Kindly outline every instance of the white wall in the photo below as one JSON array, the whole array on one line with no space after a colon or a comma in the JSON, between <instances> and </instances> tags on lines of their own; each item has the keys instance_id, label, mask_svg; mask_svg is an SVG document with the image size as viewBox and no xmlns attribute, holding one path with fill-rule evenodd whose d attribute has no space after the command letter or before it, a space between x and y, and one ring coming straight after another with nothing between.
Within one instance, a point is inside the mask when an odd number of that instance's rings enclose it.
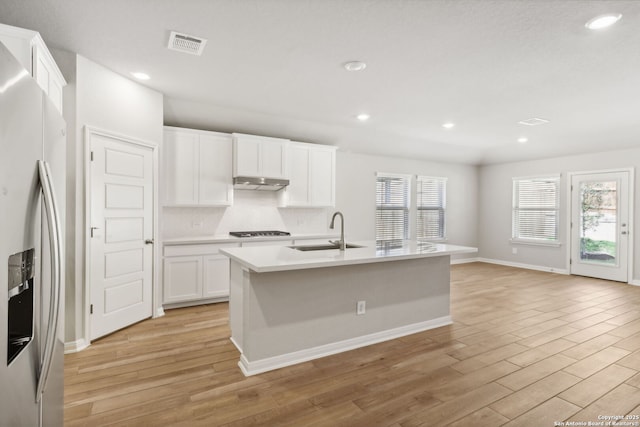
<instances>
[{"instance_id":1,"label":"white wall","mask_svg":"<svg viewBox=\"0 0 640 427\"><path fill-rule=\"evenodd\" d=\"M479 241L479 257L509 263L523 264L548 269L569 270L567 252L567 224L566 217L569 206L566 180L568 172L591 171L633 167L637 170L640 166L640 149L634 149L561 157L534 161L520 162L484 166L480 168ZM516 177L555 174L562 173L561 181L559 238L562 243L561 247L548 247L524 245L512 245L509 241L511 237L512 178ZM635 244L634 277L636 281L640 278L640 234L635 234L634 239ZM640 197L636 197L634 224L640 224ZM635 190L640 189L640 175L636 173ZM518 247L518 254L512 254L512 247Z\"/></svg>"},{"instance_id":2,"label":"white wall","mask_svg":"<svg viewBox=\"0 0 640 427\"><path fill-rule=\"evenodd\" d=\"M449 243L477 247L477 223L475 214L478 204L478 184L477 177L478 171L476 166L435 162L351 153L337 151L336 209L342 211L345 216L345 234L351 240L375 240L376 172L380 172L443 177L447 177L446 220L447 239Z\"/></svg>"},{"instance_id":3,"label":"white wall","mask_svg":"<svg viewBox=\"0 0 640 427\"><path fill-rule=\"evenodd\" d=\"M162 207L162 235L164 239L210 235L226 235L231 231L256 230L281 230L301 234L328 234L327 208L278 208L278 192L264 191L252 191L234 190L234 205L226 208L220 207L196 207L192 208L176 207Z\"/></svg>"},{"instance_id":4,"label":"white wall","mask_svg":"<svg viewBox=\"0 0 640 427\"><path fill-rule=\"evenodd\" d=\"M162 139L163 121L163 95L121 76L81 56L55 50L53 54L69 84L65 91L64 115L68 125L67 184L67 246L66 251L67 259L66 315L65 342L71 343L87 337L89 332L85 330L85 293L87 289L84 280L85 258L85 247L84 242L87 226L84 222L85 210L84 164L85 154L84 129L89 126L146 141L160 144Z\"/></svg>"}]
</instances>

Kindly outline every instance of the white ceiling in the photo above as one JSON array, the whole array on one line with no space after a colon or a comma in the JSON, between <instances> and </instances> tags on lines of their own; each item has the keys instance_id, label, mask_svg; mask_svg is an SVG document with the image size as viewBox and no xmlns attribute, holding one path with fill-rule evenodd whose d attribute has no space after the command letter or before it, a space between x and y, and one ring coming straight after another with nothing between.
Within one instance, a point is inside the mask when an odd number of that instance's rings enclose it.
<instances>
[{"instance_id":1,"label":"white ceiling","mask_svg":"<svg viewBox=\"0 0 640 427\"><path fill-rule=\"evenodd\" d=\"M55 0L0 0L0 19L2 23L38 30L50 46L78 53L127 77L131 71L145 71L153 78L145 84L165 94L165 124L223 131L237 131L340 146L343 150L414 158L482 164L636 147L640 146L640 1L542 0ZM166 50L170 29L209 39L202 57ZM610 11L624 14L617 25L599 32L588 31L583 24L591 18ZM341 65L350 60L366 61L368 67L362 72L346 72ZM550 123L530 128L516 122L533 117L548 119ZM360 112L370 113L371 119L363 124L354 118ZM441 126L445 120L457 123L450 131ZM530 139L525 145L515 142L521 135Z\"/></svg>"}]
</instances>

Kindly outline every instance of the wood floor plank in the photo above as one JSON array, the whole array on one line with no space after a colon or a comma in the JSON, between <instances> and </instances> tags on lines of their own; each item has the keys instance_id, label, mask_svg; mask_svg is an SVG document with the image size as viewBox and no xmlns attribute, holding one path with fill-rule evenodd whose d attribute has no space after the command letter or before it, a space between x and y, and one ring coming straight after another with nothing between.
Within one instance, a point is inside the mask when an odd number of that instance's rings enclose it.
<instances>
[{"instance_id":1,"label":"wood floor plank","mask_svg":"<svg viewBox=\"0 0 640 427\"><path fill-rule=\"evenodd\" d=\"M556 354L519 370L496 381L514 391L519 390L541 379L574 363L575 360L560 354Z\"/></svg>"},{"instance_id":2,"label":"wood floor plank","mask_svg":"<svg viewBox=\"0 0 640 427\"><path fill-rule=\"evenodd\" d=\"M577 406L557 397L554 397L504 425L504 427L535 427L561 425L564 424L556 424L578 412L581 408Z\"/></svg>"},{"instance_id":3,"label":"wood floor plank","mask_svg":"<svg viewBox=\"0 0 640 427\"><path fill-rule=\"evenodd\" d=\"M606 393L606 391L611 390L635 375L638 371L613 364L598 372L563 392L558 396L583 408L599 398Z\"/></svg>"},{"instance_id":4,"label":"wood floor plank","mask_svg":"<svg viewBox=\"0 0 640 427\"><path fill-rule=\"evenodd\" d=\"M617 362L619 365L623 366L640 371L640 350L639 350L623 358Z\"/></svg>"},{"instance_id":5,"label":"wood floor plank","mask_svg":"<svg viewBox=\"0 0 640 427\"><path fill-rule=\"evenodd\" d=\"M450 427L466 427L470 426L479 427L493 427L503 425L510 420L488 407L485 407L459 420L447 425Z\"/></svg>"},{"instance_id":6,"label":"wood floor plank","mask_svg":"<svg viewBox=\"0 0 640 427\"><path fill-rule=\"evenodd\" d=\"M570 421L581 422L596 422L601 420L597 419L599 415L623 415L634 409L640 401L640 389L626 384L622 384L599 399L589 405L569 418Z\"/></svg>"},{"instance_id":7,"label":"wood floor plank","mask_svg":"<svg viewBox=\"0 0 640 427\"><path fill-rule=\"evenodd\" d=\"M96 341L84 351L65 356L65 426L306 426L370 427L445 426L542 426L544 422L563 421L621 410L623 415L640 408L640 288L607 281L478 263L451 266L451 325L246 378L236 366L240 355L229 339L228 304L224 303L169 310L164 317L143 321Z\"/></svg>"},{"instance_id":8,"label":"wood floor plank","mask_svg":"<svg viewBox=\"0 0 640 427\"><path fill-rule=\"evenodd\" d=\"M614 347L609 347L583 359L565 368L564 371L582 378L586 378L627 356L631 352Z\"/></svg>"},{"instance_id":9,"label":"wood floor plank","mask_svg":"<svg viewBox=\"0 0 640 427\"><path fill-rule=\"evenodd\" d=\"M578 330L575 332L564 337L566 339L577 343L581 343L587 341L596 337L604 334L616 328L616 325L605 323L599 323L591 326L586 326L582 329ZM568 326L576 327L575 323ZM579 328L581 326L577 326Z\"/></svg>"},{"instance_id":10,"label":"wood floor plank","mask_svg":"<svg viewBox=\"0 0 640 427\"><path fill-rule=\"evenodd\" d=\"M439 405L421 412L400 423L404 427L428 426L443 425L455 421L480 409L509 394L510 390L496 383L491 383L475 389Z\"/></svg>"},{"instance_id":11,"label":"wood floor plank","mask_svg":"<svg viewBox=\"0 0 640 427\"><path fill-rule=\"evenodd\" d=\"M560 371L552 374L496 402L489 407L509 419L514 419L567 389L579 382L581 378Z\"/></svg>"},{"instance_id":12,"label":"wood floor plank","mask_svg":"<svg viewBox=\"0 0 640 427\"><path fill-rule=\"evenodd\" d=\"M609 334L603 334L577 345L563 351L562 354L575 359L578 360L582 359L609 347L620 341L620 338Z\"/></svg>"},{"instance_id":13,"label":"wood floor plank","mask_svg":"<svg viewBox=\"0 0 640 427\"><path fill-rule=\"evenodd\" d=\"M518 365L522 367L525 367L559 353L576 345L575 343L562 339L557 339L555 340L518 354L507 359L510 362Z\"/></svg>"},{"instance_id":14,"label":"wood floor plank","mask_svg":"<svg viewBox=\"0 0 640 427\"><path fill-rule=\"evenodd\" d=\"M629 351L633 351L640 350L640 332L627 338L622 339L615 343L615 347L621 348Z\"/></svg>"},{"instance_id":15,"label":"wood floor plank","mask_svg":"<svg viewBox=\"0 0 640 427\"><path fill-rule=\"evenodd\" d=\"M519 369L518 366L505 361L501 361L494 364L468 374L449 382L443 386L429 389L433 396L442 401L445 401L453 399L467 391L478 387L505 376Z\"/></svg>"}]
</instances>

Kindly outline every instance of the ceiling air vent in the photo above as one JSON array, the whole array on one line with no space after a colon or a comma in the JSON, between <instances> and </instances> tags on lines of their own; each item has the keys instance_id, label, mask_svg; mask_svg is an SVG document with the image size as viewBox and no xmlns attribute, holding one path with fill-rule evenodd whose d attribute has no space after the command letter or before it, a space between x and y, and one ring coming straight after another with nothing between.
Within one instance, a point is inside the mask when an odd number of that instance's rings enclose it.
<instances>
[{"instance_id":1,"label":"ceiling air vent","mask_svg":"<svg viewBox=\"0 0 640 427\"><path fill-rule=\"evenodd\" d=\"M517 122L520 124L530 126L534 126L544 124L549 122L548 120L539 118L532 118L524 120Z\"/></svg>"},{"instance_id":2,"label":"ceiling air vent","mask_svg":"<svg viewBox=\"0 0 640 427\"><path fill-rule=\"evenodd\" d=\"M206 44L207 40L202 38L172 31L171 31L169 40L168 45L168 49L186 53L200 56Z\"/></svg>"}]
</instances>

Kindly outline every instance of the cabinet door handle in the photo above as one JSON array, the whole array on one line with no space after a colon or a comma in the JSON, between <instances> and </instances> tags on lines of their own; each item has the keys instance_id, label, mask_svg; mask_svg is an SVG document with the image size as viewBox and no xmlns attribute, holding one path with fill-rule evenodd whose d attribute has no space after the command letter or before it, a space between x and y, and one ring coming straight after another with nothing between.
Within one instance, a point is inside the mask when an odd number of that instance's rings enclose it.
<instances>
[{"instance_id":1,"label":"cabinet door handle","mask_svg":"<svg viewBox=\"0 0 640 427\"><path fill-rule=\"evenodd\" d=\"M145 244L154 244L154 240L152 239L147 239L146 241L145 239Z\"/></svg>"}]
</instances>

